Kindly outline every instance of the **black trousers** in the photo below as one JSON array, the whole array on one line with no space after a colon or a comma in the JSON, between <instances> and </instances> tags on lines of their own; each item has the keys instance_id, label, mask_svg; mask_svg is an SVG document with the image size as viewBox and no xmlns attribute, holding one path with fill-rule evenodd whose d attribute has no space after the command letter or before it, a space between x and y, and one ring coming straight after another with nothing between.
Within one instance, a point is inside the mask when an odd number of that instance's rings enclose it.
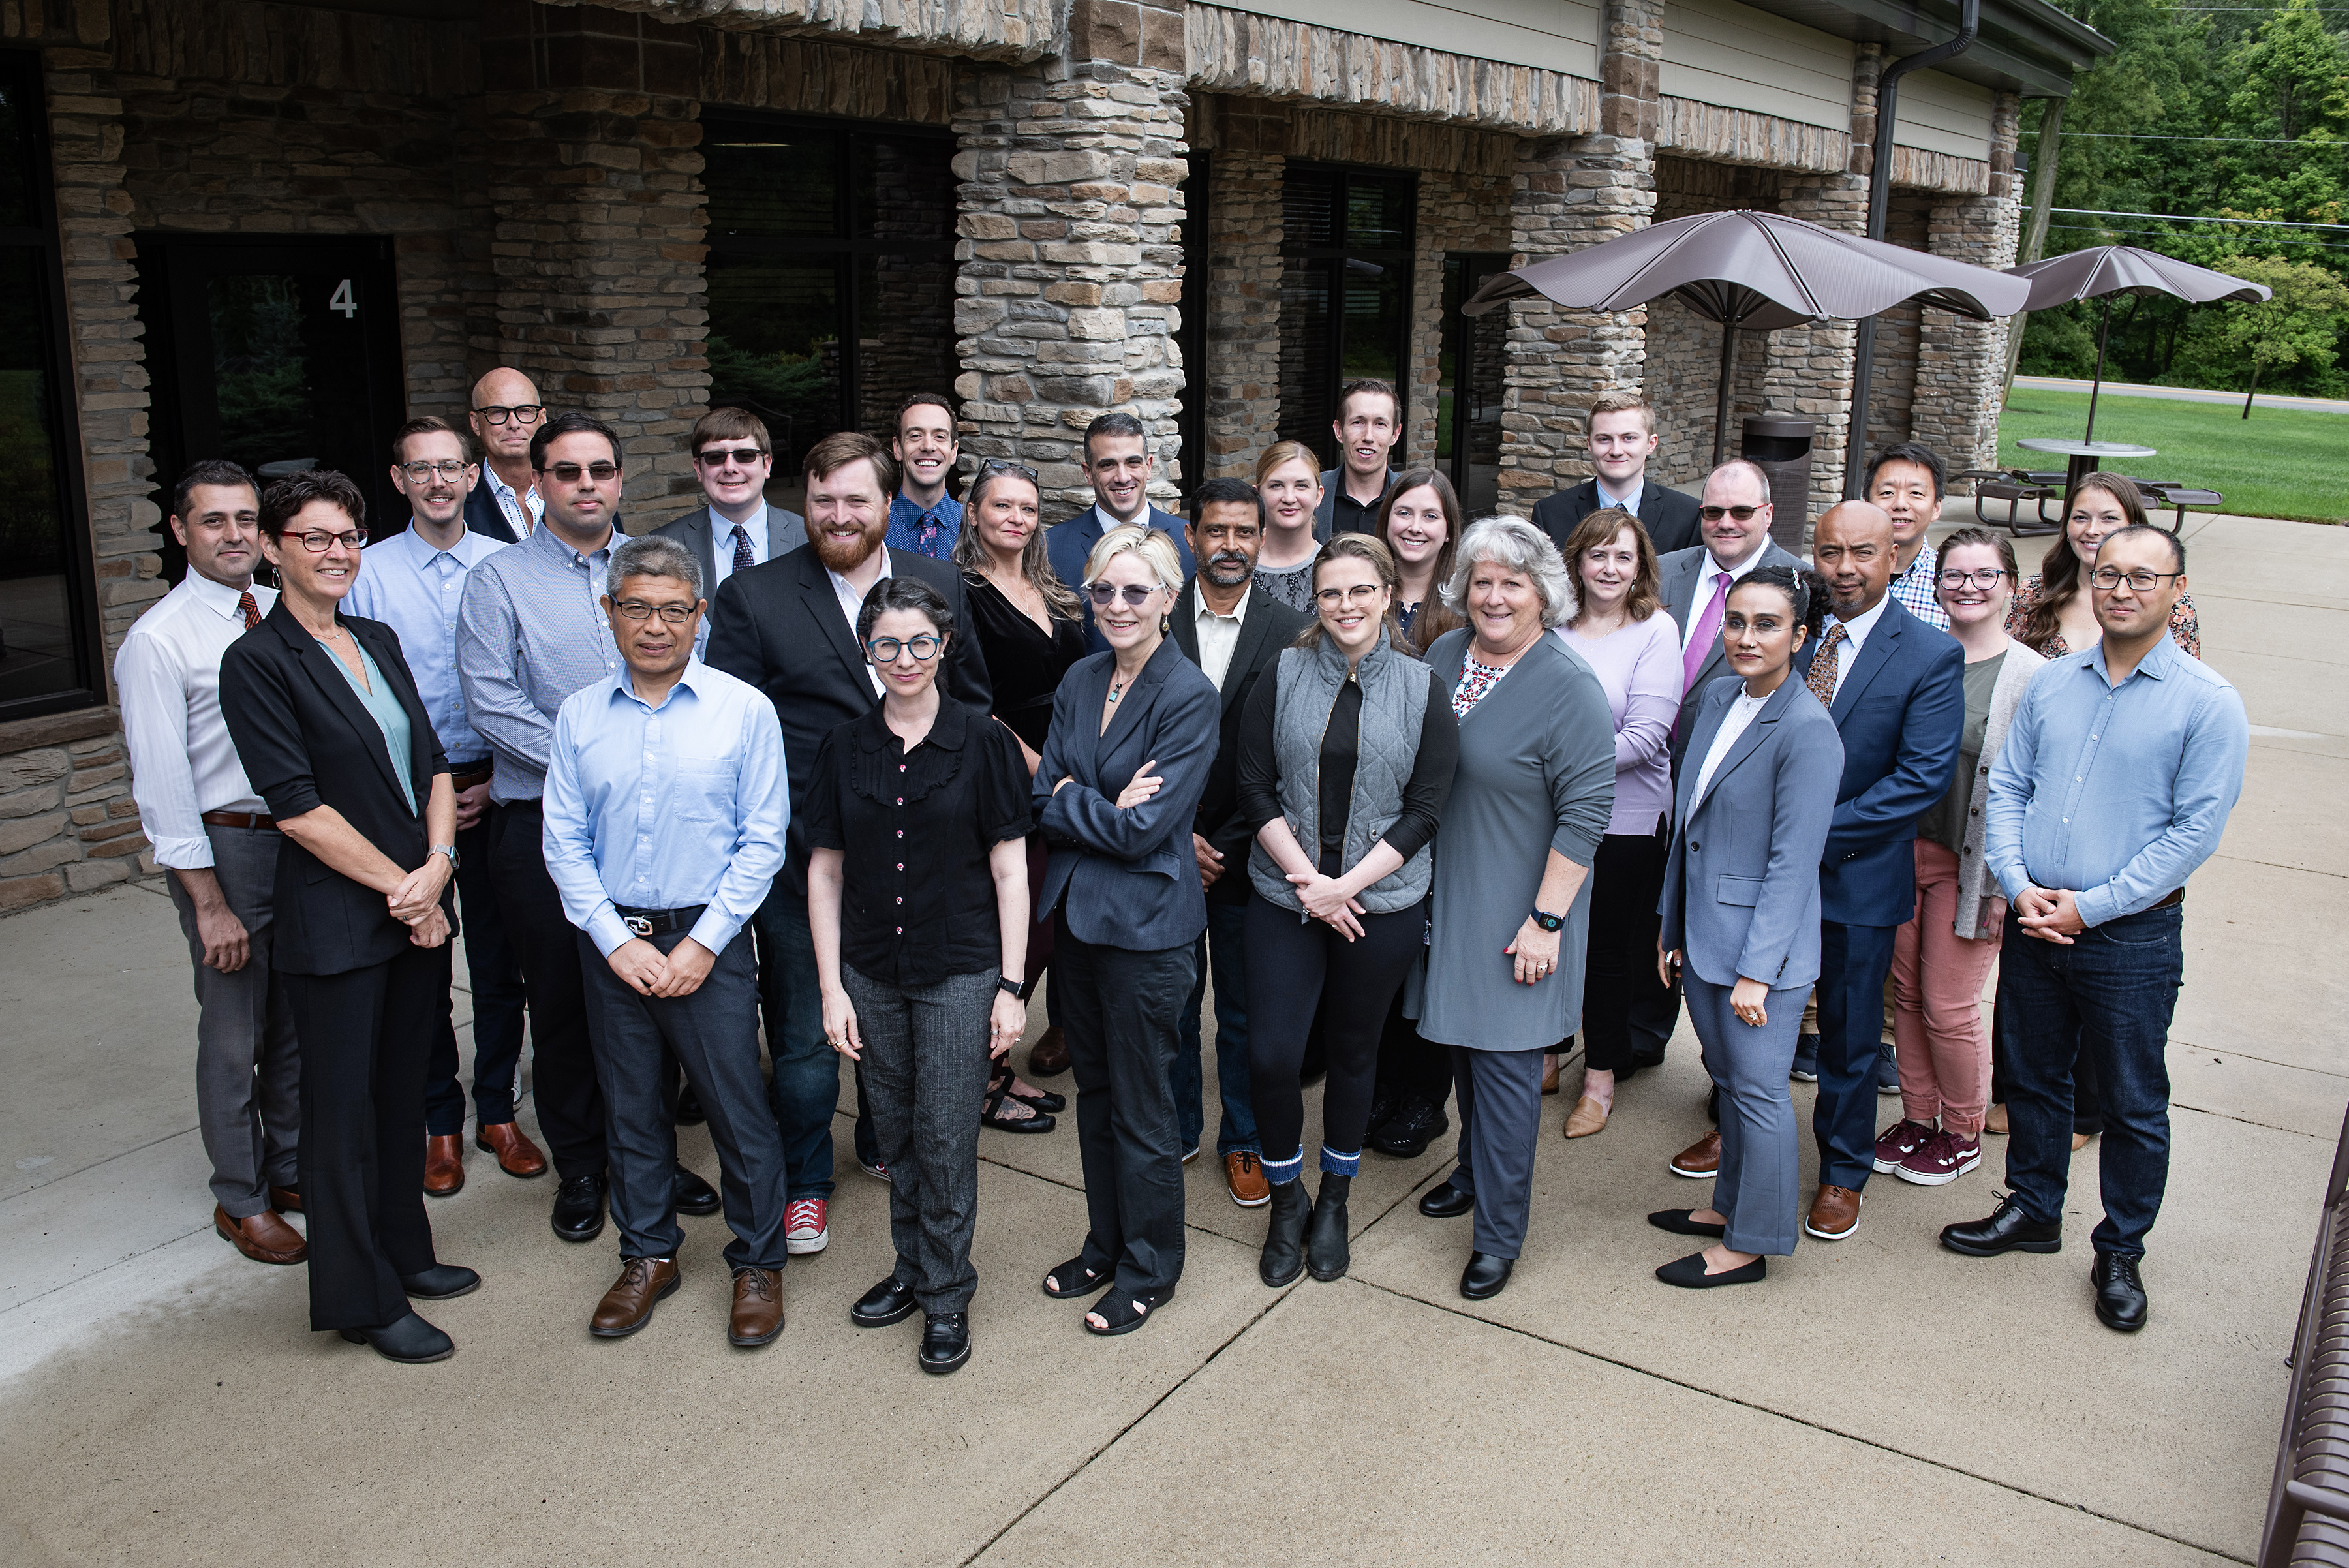
<instances>
[{"instance_id":1,"label":"black trousers","mask_svg":"<svg viewBox=\"0 0 2349 1568\"><path fill-rule=\"evenodd\" d=\"M492 857L501 916L524 980L532 1033L534 1100L542 1130L558 1178L566 1179L602 1173L605 1170L605 1111L589 1037L577 930L567 919L543 860L542 808L534 799L493 805Z\"/></svg>"},{"instance_id":2,"label":"black trousers","mask_svg":"<svg viewBox=\"0 0 2349 1568\"><path fill-rule=\"evenodd\" d=\"M1381 1095L1392 1094L1398 1104L1415 1094L1439 1111L1445 1106L1453 1092L1454 1074L1449 1047L1426 1041L1418 1034L1414 1021L1402 1015L1402 989L1400 985L1388 1011L1378 1050L1376 1088ZM1432 909L1432 898L1416 911L1423 935ZM1402 969L1419 960L1416 948L1403 960Z\"/></svg>"},{"instance_id":3,"label":"black trousers","mask_svg":"<svg viewBox=\"0 0 2349 1568\"><path fill-rule=\"evenodd\" d=\"M311 1327L319 1331L388 1326L411 1311L399 1278L430 1270L436 1262L421 1185L424 1161L424 1087L429 1051L450 980L450 946L410 948L384 963L333 975L284 974L301 1054L301 1140L297 1164L307 1225Z\"/></svg>"},{"instance_id":4,"label":"black trousers","mask_svg":"<svg viewBox=\"0 0 2349 1568\"><path fill-rule=\"evenodd\" d=\"M525 992L499 910L492 854L494 808L472 826L457 834L460 865L456 877L473 1012L474 1107L482 1127L514 1121L517 1077L525 1026ZM465 1094L459 1078L460 1059L450 1012L437 1029L427 1078L427 1133L432 1136L461 1136L466 1121Z\"/></svg>"},{"instance_id":5,"label":"black trousers","mask_svg":"<svg viewBox=\"0 0 2349 1568\"><path fill-rule=\"evenodd\" d=\"M1426 928L1421 908L1360 917L1364 935L1351 942L1320 921L1310 920L1252 894L1247 908L1250 1089L1267 1175L1275 1181L1295 1179L1301 1171L1303 1112L1300 1073L1317 1007L1320 1015L1327 1066L1323 1107L1323 1169L1352 1176L1366 1133L1382 1034L1389 1007Z\"/></svg>"},{"instance_id":6,"label":"black trousers","mask_svg":"<svg viewBox=\"0 0 2349 1568\"><path fill-rule=\"evenodd\" d=\"M1593 860L1582 1033L1588 1069L1618 1073L1631 1067L1634 1057L1660 1054L1663 1039L1652 1037L1652 1021L1659 1016L1677 1017L1676 997L1658 976L1657 944L1661 928L1658 908L1669 857L1669 840L1660 832L1648 835L1606 834ZM1635 1027L1635 1020L1650 1023L1648 1029ZM1665 1023L1662 1038L1669 1038L1671 1023Z\"/></svg>"},{"instance_id":7,"label":"black trousers","mask_svg":"<svg viewBox=\"0 0 2349 1568\"><path fill-rule=\"evenodd\" d=\"M1094 1273L1113 1270L1118 1289L1135 1293L1172 1289L1181 1275L1185 1254L1183 1170L1171 1074L1179 1038L1179 1014L1195 979L1195 942L1145 952L1085 942L1071 935L1063 914L1057 924L1053 990L1061 998L1075 1087L1079 1143L1089 1220L1081 1263Z\"/></svg>"}]
</instances>

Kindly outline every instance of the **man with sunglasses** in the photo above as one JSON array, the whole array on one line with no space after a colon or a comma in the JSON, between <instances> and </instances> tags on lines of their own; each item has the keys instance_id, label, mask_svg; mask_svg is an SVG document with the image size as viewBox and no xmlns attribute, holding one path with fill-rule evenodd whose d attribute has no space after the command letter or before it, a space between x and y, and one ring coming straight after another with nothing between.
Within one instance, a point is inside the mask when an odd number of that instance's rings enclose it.
<instances>
[{"instance_id":1,"label":"man with sunglasses","mask_svg":"<svg viewBox=\"0 0 2349 1568\"><path fill-rule=\"evenodd\" d=\"M654 535L674 539L693 553L709 595L730 575L802 546L808 538L802 515L771 504L764 494L772 469L771 433L762 420L744 410L730 406L712 407L696 421L688 441L706 504L654 530ZM708 632L705 616L698 625L705 648Z\"/></svg>"},{"instance_id":2,"label":"man with sunglasses","mask_svg":"<svg viewBox=\"0 0 2349 1568\"><path fill-rule=\"evenodd\" d=\"M531 444L546 414L531 378L515 369L501 367L485 374L473 387L468 421L485 461L466 497L464 514L467 528L492 540L516 543L533 533L545 508L532 469Z\"/></svg>"}]
</instances>

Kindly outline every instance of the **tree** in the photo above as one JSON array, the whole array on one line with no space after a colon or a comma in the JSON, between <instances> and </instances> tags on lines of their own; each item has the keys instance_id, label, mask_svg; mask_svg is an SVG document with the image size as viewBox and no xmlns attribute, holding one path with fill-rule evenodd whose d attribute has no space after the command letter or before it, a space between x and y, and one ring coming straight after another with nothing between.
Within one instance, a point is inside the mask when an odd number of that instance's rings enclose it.
<instances>
[{"instance_id":1,"label":"tree","mask_svg":"<svg viewBox=\"0 0 2349 1568\"><path fill-rule=\"evenodd\" d=\"M2242 417L2248 419L2260 374L2266 368L2295 365L2305 359L2331 358L2344 317L2349 317L2349 286L2325 269L2312 263L2234 255L2221 270L2272 288L2273 296L2266 302L2226 306L2218 335L2227 348L2247 353L2251 361L2251 389L2247 392Z\"/></svg>"}]
</instances>

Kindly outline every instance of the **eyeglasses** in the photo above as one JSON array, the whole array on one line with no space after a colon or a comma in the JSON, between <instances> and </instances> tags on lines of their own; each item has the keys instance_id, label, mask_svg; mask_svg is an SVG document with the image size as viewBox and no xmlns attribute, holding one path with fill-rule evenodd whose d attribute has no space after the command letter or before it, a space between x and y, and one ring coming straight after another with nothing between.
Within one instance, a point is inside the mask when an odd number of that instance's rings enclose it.
<instances>
[{"instance_id":1,"label":"eyeglasses","mask_svg":"<svg viewBox=\"0 0 2349 1568\"><path fill-rule=\"evenodd\" d=\"M692 619L699 608L698 605L687 606L671 603L655 606L637 599L616 601L613 607L623 618L635 622L645 622L657 613L663 622L669 625L681 625Z\"/></svg>"},{"instance_id":2,"label":"eyeglasses","mask_svg":"<svg viewBox=\"0 0 2349 1568\"><path fill-rule=\"evenodd\" d=\"M1087 586L1087 592L1092 605L1099 608L1105 608L1115 603L1122 595L1126 606L1137 607L1146 603L1151 595L1158 591L1157 586L1125 585L1121 588L1112 585L1095 583Z\"/></svg>"},{"instance_id":3,"label":"eyeglasses","mask_svg":"<svg viewBox=\"0 0 2349 1568\"><path fill-rule=\"evenodd\" d=\"M525 425L535 423L543 418L545 412L543 405L532 404L511 406L484 406L472 410L481 415L492 425L504 425L511 420L514 422Z\"/></svg>"},{"instance_id":4,"label":"eyeglasses","mask_svg":"<svg viewBox=\"0 0 2349 1568\"><path fill-rule=\"evenodd\" d=\"M573 462L556 462L541 471L548 474L559 484L575 484L584 473L595 483L600 484L609 482L621 472L617 464L608 462L598 462L585 466Z\"/></svg>"},{"instance_id":5,"label":"eyeglasses","mask_svg":"<svg viewBox=\"0 0 2349 1568\"><path fill-rule=\"evenodd\" d=\"M1344 604L1366 604L1372 601L1380 591L1381 585L1372 584L1358 584L1343 589L1334 587L1318 590L1314 596L1318 603L1325 608L1334 609Z\"/></svg>"},{"instance_id":6,"label":"eyeglasses","mask_svg":"<svg viewBox=\"0 0 2349 1568\"><path fill-rule=\"evenodd\" d=\"M460 478L469 464L459 460L442 460L436 462L421 461L399 464L401 471L411 482L423 483L436 475L451 480Z\"/></svg>"},{"instance_id":7,"label":"eyeglasses","mask_svg":"<svg viewBox=\"0 0 2349 1568\"><path fill-rule=\"evenodd\" d=\"M341 533L308 532L290 536L298 540L305 549L313 555L322 555L337 544L355 551L366 546L368 535L365 528L356 528Z\"/></svg>"},{"instance_id":8,"label":"eyeglasses","mask_svg":"<svg viewBox=\"0 0 2349 1568\"><path fill-rule=\"evenodd\" d=\"M2002 568L1984 568L1970 572L1961 570L1946 570L1938 574L1937 582L1942 589L1957 592L1975 585L1984 590L1993 589L2007 574Z\"/></svg>"},{"instance_id":9,"label":"eyeglasses","mask_svg":"<svg viewBox=\"0 0 2349 1568\"><path fill-rule=\"evenodd\" d=\"M1725 507L1717 505L1702 505L1699 513L1705 522L1717 522L1725 514L1742 522L1749 520L1762 508L1752 505L1736 505Z\"/></svg>"},{"instance_id":10,"label":"eyeglasses","mask_svg":"<svg viewBox=\"0 0 2349 1568\"><path fill-rule=\"evenodd\" d=\"M768 454L753 446L727 449L709 449L696 453L696 461L704 467L720 468L730 462L747 468L752 466Z\"/></svg>"},{"instance_id":11,"label":"eyeglasses","mask_svg":"<svg viewBox=\"0 0 2349 1568\"><path fill-rule=\"evenodd\" d=\"M909 639L888 638L874 639L866 644L867 651L875 664L884 665L896 662L903 652L910 652L917 661L926 663L936 658L943 645L943 639L933 634L922 634Z\"/></svg>"},{"instance_id":12,"label":"eyeglasses","mask_svg":"<svg viewBox=\"0 0 2349 1568\"><path fill-rule=\"evenodd\" d=\"M2091 587L2108 591L2118 588L2125 581L2133 590L2142 593L2155 590L2163 580L2184 576L2184 572L2158 573L2144 567L2125 572L2114 566L2099 566L2090 574Z\"/></svg>"}]
</instances>

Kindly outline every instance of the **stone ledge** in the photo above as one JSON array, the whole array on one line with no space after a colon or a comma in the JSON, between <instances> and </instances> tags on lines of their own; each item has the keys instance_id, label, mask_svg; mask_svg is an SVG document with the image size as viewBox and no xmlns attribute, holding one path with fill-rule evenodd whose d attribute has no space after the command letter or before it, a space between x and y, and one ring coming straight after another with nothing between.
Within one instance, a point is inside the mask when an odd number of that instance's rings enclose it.
<instances>
[{"instance_id":1,"label":"stone ledge","mask_svg":"<svg viewBox=\"0 0 2349 1568\"><path fill-rule=\"evenodd\" d=\"M1841 172L1850 157L1850 134L1768 115L1715 106L1668 95L1659 101L1658 151L1743 165Z\"/></svg>"},{"instance_id":2,"label":"stone ledge","mask_svg":"<svg viewBox=\"0 0 2349 1568\"><path fill-rule=\"evenodd\" d=\"M119 711L108 705L0 723L0 755L62 744L73 741L116 734L121 726Z\"/></svg>"},{"instance_id":3,"label":"stone ledge","mask_svg":"<svg viewBox=\"0 0 2349 1568\"><path fill-rule=\"evenodd\" d=\"M546 5L591 5L647 16L672 25L699 26L726 30L822 36L872 45L1006 61L1033 61L1050 54L1058 45L1060 6L1051 0L543 0Z\"/></svg>"}]
</instances>

